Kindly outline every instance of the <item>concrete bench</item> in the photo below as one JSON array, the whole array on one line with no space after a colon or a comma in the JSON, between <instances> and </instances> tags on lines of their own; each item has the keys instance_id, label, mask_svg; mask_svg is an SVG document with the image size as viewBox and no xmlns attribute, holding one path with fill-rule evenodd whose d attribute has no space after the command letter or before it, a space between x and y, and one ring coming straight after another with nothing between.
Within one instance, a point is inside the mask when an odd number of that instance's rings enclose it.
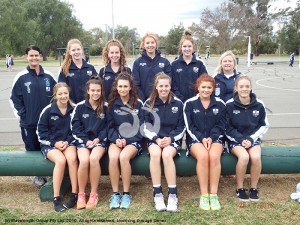
<instances>
[{"instance_id":1,"label":"concrete bench","mask_svg":"<svg viewBox=\"0 0 300 225\"><path fill-rule=\"evenodd\" d=\"M52 176L54 164L48 160L44 159L40 151L0 151L0 176ZM278 147L271 146L262 148L262 174L283 174L300 173L300 146ZM194 158L185 156L185 150L181 150L181 157L176 156L174 160L175 161L177 176L191 176L196 175L196 162ZM150 176L149 163L150 158L145 150L143 154L135 158L131 161L133 175L143 175ZM237 160L235 156L224 152L221 159L222 169L221 173L224 175L229 174L234 174ZM52 180L50 179L40 190L40 199L43 201L52 199L53 195ZM108 155L105 155L101 160L102 175L108 175ZM68 179L65 179L61 189L62 194L66 192L70 185ZM68 175L67 169L65 175ZM249 165L248 169L247 173L249 173Z\"/></svg>"}]
</instances>

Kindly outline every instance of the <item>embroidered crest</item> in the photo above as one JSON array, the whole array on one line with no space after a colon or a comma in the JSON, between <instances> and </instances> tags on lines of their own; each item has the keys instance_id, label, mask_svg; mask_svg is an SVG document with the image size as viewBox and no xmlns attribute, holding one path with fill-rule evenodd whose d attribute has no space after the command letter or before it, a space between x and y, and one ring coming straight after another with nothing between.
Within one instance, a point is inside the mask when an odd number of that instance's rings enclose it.
<instances>
[{"instance_id":1,"label":"embroidered crest","mask_svg":"<svg viewBox=\"0 0 300 225\"><path fill-rule=\"evenodd\" d=\"M257 110L253 110L253 116L255 117L259 116L259 111Z\"/></svg>"},{"instance_id":2,"label":"embroidered crest","mask_svg":"<svg viewBox=\"0 0 300 225\"><path fill-rule=\"evenodd\" d=\"M214 108L213 110L213 114L216 115L219 113L219 109L218 108Z\"/></svg>"},{"instance_id":3,"label":"embroidered crest","mask_svg":"<svg viewBox=\"0 0 300 225\"><path fill-rule=\"evenodd\" d=\"M50 86L50 82L48 78L46 78L44 79L46 88L46 92L50 92L51 90Z\"/></svg>"},{"instance_id":4,"label":"embroidered crest","mask_svg":"<svg viewBox=\"0 0 300 225\"><path fill-rule=\"evenodd\" d=\"M175 72L179 73L183 71L183 70L184 69L180 68L175 70L177 71Z\"/></svg>"},{"instance_id":5,"label":"embroidered crest","mask_svg":"<svg viewBox=\"0 0 300 225\"><path fill-rule=\"evenodd\" d=\"M26 86L28 94L29 93L31 93L31 89L30 88L31 82L27 82L23 84Z\"/></svg>"},{"instance_id":6,"label":"embroidered crest","mask_svg":"<svg viewBox=\"0 0 300 225\"><path fill-rule=\"evenodd\" d=\"M133 109L131 112L132 115L138 115L139 111L138 109Z\"/></svg>"},{"instance_id":7,"label":"embroidered crest","mask_svg":"<svg viewBox=\"0 0 300 225\"><path fill-rule=\"evenodd\" d=\"M68 76L70 77L72 77L76 74L73 73L69 73Z\"/></svg>"},{"instance_id":8,"label":"embroidered crest","mask_svg":"<svg viewBox=\"0 0 300 225\"><path fill-rule=\"evenodd\" d=\"M103 77L105 78L103 79L108 80L112 77L108 75L108 76Z\"/></svg>"},{"instance_id":9,"label":"embroidered crest","mask_svg":"<svg viewBox=\"0 0 300 225\"><path fill-rule=\"evenodd\" d=\"M141 67L148 65L145 63L141 63L138 65L143 66Z\"/></svg>"},{"instance_id":10,"label":"embroidered crest","mask_svg":"<svg viewBox=\"0 0 300 225\"><path fill-rule=\"evenodd\" d=\"M193 71L196 73L198 73L199 69L198 67L193 67Z\"/></svg>"},{"instance_id":11,"label":"embroidered crest","mask_svg":"<svg viewBox=\"0 0 300 225\"><path fill-rule=\"evenodd\" d=\"M92 76L92 71L90 70L88 70L87 73L88 76Z\"/></svg>"},{"instance_id":12,"label":"embroidered crest","mask_svg":"<svg viewBox=\"0 0 300 225\"><path fill-rule=\"evenodd\" d=\"M178 107L172 107L172 113L177 113L178 111Z\"/></svg>"},{"instance_id":13,"label":"embroidered crest","mask_svg":"<svg viewBox=\"0 0 300 225\"><path fill-rule=\"evenodd\" d=\"M82 117L86 119L87 118L89 117L89 114L83 114Z\"/></svg>"},{"instance_id":14,"label":"embroidered crest","mask_svg":"<svg viewBox=\"0 0 300 225\"><path fill-rule=\"evenodd\" d=\"M159 63L159 67L162 68L166 67L165 66L165 64L163 63Z\"/></svg>"},{"instance_id":15,"label":"embroidered crest","mask_svg":"<svg viewBox=\"0 0 300 225\"><path fill-rule=\"evenodd\" d=\"M51 120L55 120L54 121L59 119L59 116L51 116Z\"/></svg>"},{"instance_id":16,"label":"embroidered crest","mask_svg":"<svg viewBox=\"0 0 300 225\"><path fill-rule=\"evenodd\" d=\"M99 118L102 119L104 119L105 118L105 114L103 113L101 113Z\"/></svg>"},{"instance_id":17,"label":"embroidered crest","mask_svg":"<svg viewBox=\"0 0 300 225\"><path fill-rule=\"evenodd\" d=\"M220 94L220 88L218 87L216 87L215 92L215 96L219 96Z\"/></svg>"},{"instance_id":18,"label":"embroidered crest","mask_svg":"<svg viewBox=\"0 0 300 225\"><path fill-rule=\"evenodd\" d=\"M233 110L233 114L237 114L236 115L240 113L240 110Z\"/></svg>"},{"instance_id":19,"label":"embroidered crest","mask_svg":"<svg viewBox=\"0 0 300 225\"><path fill-rule=\"evenodd\" d=\"M193 113L195 114L200 113L200 110L198 109L193 109Z\"/></svg>"}]
</instances>

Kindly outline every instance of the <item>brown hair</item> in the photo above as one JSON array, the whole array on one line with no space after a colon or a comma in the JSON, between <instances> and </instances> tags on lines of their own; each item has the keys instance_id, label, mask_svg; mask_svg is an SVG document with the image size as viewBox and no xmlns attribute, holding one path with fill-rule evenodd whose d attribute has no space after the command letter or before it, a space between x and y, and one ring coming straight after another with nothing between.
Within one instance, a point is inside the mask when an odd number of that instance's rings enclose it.
<instances>
[{"instance_id":1,"label":"brown hair","mask_svg":"<svg viewBox=\"0 0 300 225\"><path fill-rule=\"evenodd\" d=\"M122 72L124 73L120 73L115 79L113 83L111 92L109 96L108 108L110 108L118 97L119 97L118 90L117 91L118 81L121 80L125 80L129 81L129 82L131 89L129 93L129 96L130 94L128 105L129 103L130 107L135 108L137 104L138 99L138 95L136 86L134 85L132 76L127 72Z\"/></svg>"},{"instance_id":2,"label":"brown hair","mask_svg":"<svg viewBox=\"0 0 300 225\"><path fill-rule=\"evenodd\" d=\"M69 85L63 82L58 82L53 88L53 93L52 97L53 95L51 102L54 100L56 100L55 96L57 93L58 89L62 87L66 87L68 89L69 93L70 93L71 90L69 86L67 86ZM69 97L68 103L74 108L74 104Z\"/></svg>"},{"instance_id":3,"label":"brown hair","mask_svg":"<svg viewBox=\"0 0 300 225\"><path fill-rule=\"evenodd\" d=\"M108 55L110 48L110 47L115 46L119 47L120 51L120 65L121 71L123 71L125 70L126 60L126 54L125 49L121 42L115 39L112 39L107 42L102 52L103 61L105 66L110 63L110 58L109 60ZM103 69L105 70L105 68ZM105 73L105 71L103 72Z\"/></svg>"},{"instance_id":4,"label":"brown hair","mask_svg":"<svg viewBox=\"0 0 300 225\"><path fill-rule=\"evenodd\" d=\"M193 46L193 49L195 49L195 41L192 36L192 33L189 31L188 30L184 31L184 32L179 43L179 54L183 53L181 51L182 46L184 41L187 40L191 42Z\"/></svg>"},{"instance_id":5,"label":"brown hair","mask_svg":"<svg viewBox=\"0 0 300 225\"><path fill-rule=\"evenodd\" d=\"M152 91L149 98L150 98L149 102L150 106L149 105L150 110L153 109L155 102L159 95L157 90L156 87L159 81L160 80L165 79L169 80L170 86L171 86L172 81L171 77L167 75L163 72L160 72L156 74L153 86ZM171 100L174 95L172 91L170 89L170 92L168 96L168 104L170 104Z\"/></svg>"},{"instance_id":6,"label":"brown hair","mask_svg":"<svg viewBox=\"0 0 300 225\"><path fill-rule=\"evenodd\" d=\"M198 89L202 82L211 82L213 87L213 94L215 90L215 79L211 76L206 73L202 73L198 78L196 81L195 88L195 93L199 92L198 91Z\"/></svg>"},{"instance_id":7,"label":"brown hair","mask_svg":"<svg viewBox=\"0 0 300 225\"><path fill-rule=\"evenodd\" d=\"M148 36L149 37L153 38L156 43L156 49L158 49L158 39L156 34L149 32L147 32L142 38L140 46L141 51L144 47L145 41L145 40Z\"/></svg>"},{"instance_id":8,"label":"brown hair","mask_svg":"<svg viewBox=\"0 0 300 225\"><path fill-rule=\"evenodd\" d=\"M83 46L81 42L77 39L71 39L70 41L69 39L66 50L65 58L62 64L61 69L65 75L67 77L69 73L69 69L71 64L72 58L72 56L70 54L70 49L72 44L79 44L81 46L82 50L83 53Z\"/></svg>"},{"instance_id":9,"label":"brown hair","mask_svg":"<svg viewBox=\"0 0 300 225\"><path fill-rule=\"evenodd\" d=\"M105 94L104 91L103 83L102 79L97 76L93 76L87 81L86 86L86 93L87 97L88 95L87 93L90 87L90 84L93 84L100 85L101 89L101 95L99 99L98 100L98 106L97 113L97 117L101 117L100 116L104 111Z\"/></svg>"}]
</instances>

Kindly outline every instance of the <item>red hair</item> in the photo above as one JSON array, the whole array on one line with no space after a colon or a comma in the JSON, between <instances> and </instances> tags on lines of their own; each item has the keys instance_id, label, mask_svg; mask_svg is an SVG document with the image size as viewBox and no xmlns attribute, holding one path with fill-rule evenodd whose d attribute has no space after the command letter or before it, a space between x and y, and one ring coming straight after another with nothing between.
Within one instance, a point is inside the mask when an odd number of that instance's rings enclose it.
<instances>
[{"instance_id":1,"label":"red hair","mask_svg":"<svg viewBox=\"0 0 300 225\"><path fill-rule=\"evenodd\" d=\"M198 89L202 82L211 82L213 87L213 93L215 90L215 79L211 76L206 73L202 73L198 78L196 81L195 88L195 93L198 93Z\"/></svg>"}]
</instances>

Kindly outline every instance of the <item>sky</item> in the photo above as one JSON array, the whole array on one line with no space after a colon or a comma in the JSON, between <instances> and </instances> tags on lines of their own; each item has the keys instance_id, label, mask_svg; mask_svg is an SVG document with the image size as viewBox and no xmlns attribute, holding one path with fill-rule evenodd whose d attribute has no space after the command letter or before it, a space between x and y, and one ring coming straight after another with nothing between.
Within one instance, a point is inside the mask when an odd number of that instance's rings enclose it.
<instances>
[{"instance_id":1,"label":"sky","mask_svg":"<svg viewBox=\"0 0 300 225\"><path fill-rule=\"evenodd\" d=\"M74 6L74 15L81 21L84 29L89 30L96 27L100 27L102 30L106 30L106 26L113 27L113 20L115 29L118 25L130 27L128 29L137 28L138 33L142 36L149 31L161 35L167 35L168 31L174 26L178 26L181 22L185 28L191 26L193 22L199 23L202 9L208 8L212 10L219 6L224 0L155 0L73 0L65 0L63 1L68 2ZM276 0L276 3L272 3L274 8L284 5L285 6L296 6L296 0Z\"/></svg>"}]
</instances>

